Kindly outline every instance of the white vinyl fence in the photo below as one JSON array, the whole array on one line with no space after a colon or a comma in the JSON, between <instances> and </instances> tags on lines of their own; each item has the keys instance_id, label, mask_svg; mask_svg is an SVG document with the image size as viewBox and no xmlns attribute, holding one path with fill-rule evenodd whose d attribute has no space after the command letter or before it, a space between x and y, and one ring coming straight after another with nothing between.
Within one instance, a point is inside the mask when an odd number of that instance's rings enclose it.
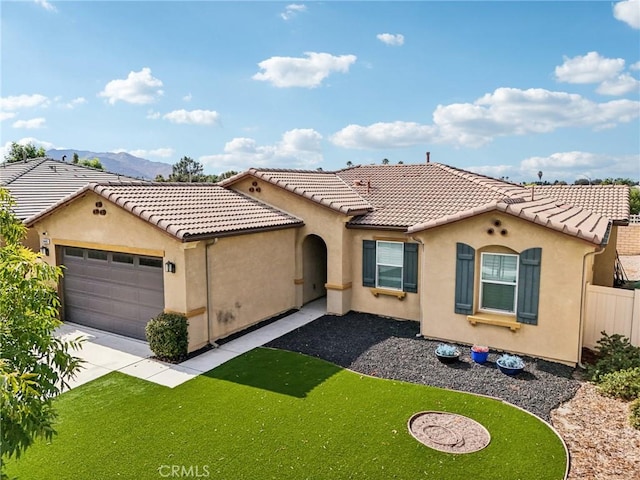
<instances>
[{"instance_id":1,"label":"white vinyl fence","mask_svg":"<svg viewBox=\"0 0 640 480\"><path fill-rule=\"evenodd\" d=\"M629 338L633 345L640 346L640 290L629 290L591 285L587 285L585 313L585 320L583 342L583 346L593 349L597 346L596 342L602 337L601 331L605 331L608 335L619 334Z\"/></svg>"}]
</instances>

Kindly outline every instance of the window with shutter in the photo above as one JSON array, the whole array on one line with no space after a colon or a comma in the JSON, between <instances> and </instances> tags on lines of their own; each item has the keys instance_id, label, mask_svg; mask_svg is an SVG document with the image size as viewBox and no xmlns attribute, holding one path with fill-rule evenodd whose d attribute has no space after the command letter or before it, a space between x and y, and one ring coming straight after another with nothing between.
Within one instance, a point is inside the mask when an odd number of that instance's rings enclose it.
<instances>
[{"instance_id":1,"label":"window with shutter","mask_svg":"<svg viewBox=\"0 0 640 480\"><path fill-rule=\"evenodd\" d=\"M363 247L362 278L363 286L384 289L402 291L412 293L417 293L418 266L418 244L400 242L363 240Z\"/></svg>"},{"instance_id":2,"label":"window with shutter","mask_svg":"<svg viewBox=\"0 0 640 480\"><path fill-rule=\"evenodd\" d=\"M456 274L455 297L455 305L454 309L455 313L466 314L473 314L474 281L475 251L471 246L461 243L456 243Z\"/></svg>"}]
</instances>

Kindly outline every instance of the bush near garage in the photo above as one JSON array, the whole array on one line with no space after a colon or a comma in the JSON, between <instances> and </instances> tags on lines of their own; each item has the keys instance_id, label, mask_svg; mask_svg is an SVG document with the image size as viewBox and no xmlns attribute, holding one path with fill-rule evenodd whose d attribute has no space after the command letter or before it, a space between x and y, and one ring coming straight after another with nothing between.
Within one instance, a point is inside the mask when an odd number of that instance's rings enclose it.
<instances>
[{"instance_id":1,"label":"bush near garage","mask_svg":"<svg viewBox=\"0 0 640 480\"><path fill-rule=\"evenodd\" d=\"M640 367L622 370L604 375L601 379L597 390L604 395L617 398L628 401L636 399L640 397Z\"/></svg>"},{"instance_id":2,"label":"bush near garage","mask_svg":"<svg viewBox=\"0 0 640 480\"><path fill-rule=\"evenodd\" d=\"M587 372L592 381L596 383L600 383L603 376L613 372L640 367L640 348L631 344L629 338L619 334L608 335L603 330L602 337L598 342L597 352L598 358L595 364L589 366Z\"/></svg>"},{"instance_id":3,"label":"bush near garage","mask_svg":"<svg viewBox=\"0 0 640 480\"><path fill-rule=\"evenodd\" d=\"M640 398L639 398L632 402L630 406L629 421L631 426L636 429L640 430Z\"/></svg>"},{"instance_id":4,"label":"bush near garage","mask_svg":"<svg viewBox=\"0 0 640 480\"><path fill-rule=\"evenodd\" d=\"M145 331L149 346L158 359L174 363L180 362L187 357L188 349L188 323L187 319L184 315L173 313L161 313L147 323Z\"/></svg>"}]
</instances>

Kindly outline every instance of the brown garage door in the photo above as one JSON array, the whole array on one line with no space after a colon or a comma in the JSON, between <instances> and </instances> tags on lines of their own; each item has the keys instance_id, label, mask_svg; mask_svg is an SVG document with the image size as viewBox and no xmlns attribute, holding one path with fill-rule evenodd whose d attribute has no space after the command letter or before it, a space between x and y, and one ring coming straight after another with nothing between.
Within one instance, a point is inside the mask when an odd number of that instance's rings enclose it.
<instances>
[{"instance_id":1,"label":"brown garage door","mask_svg":"<svg viewBox=\"0 0 640 480\"><path fill-rule=\"evenodd\" d=\"M145 339L145 325L149 320L164 310L164 299L162 258L71 247L63 247L64 279L63 283L65 320L76 323L140 339Z\"/></svg>"}]
</instances>

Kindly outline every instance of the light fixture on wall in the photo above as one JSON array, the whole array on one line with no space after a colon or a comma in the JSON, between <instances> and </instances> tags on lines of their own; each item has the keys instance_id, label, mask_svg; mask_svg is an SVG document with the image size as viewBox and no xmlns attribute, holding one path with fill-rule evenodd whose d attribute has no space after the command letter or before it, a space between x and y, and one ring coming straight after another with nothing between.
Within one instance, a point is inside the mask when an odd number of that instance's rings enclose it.
<instances>
[{"instance_id":1,"label":"light fixture on wall","mask_svg":"<svg viewBox=\"0 0 640 480\"><path fill-rule=\"evenodd\" d=\"M165 264L165 271L168 273L175 273L176 271L176 267L175 263L171 262L172 261L167 261Z\"/></svg>"},{"instance_id":2,"label":"light fixture on wall","mask_svg":"<svg viewBox=\"0 0 640 480\"><path fill-rule=\"evenodd\" d=\"M46 246L42 246L40 249L40 253L45 256L49 256L50 252L48 247Z\"/></svg>"}]
</instances>

